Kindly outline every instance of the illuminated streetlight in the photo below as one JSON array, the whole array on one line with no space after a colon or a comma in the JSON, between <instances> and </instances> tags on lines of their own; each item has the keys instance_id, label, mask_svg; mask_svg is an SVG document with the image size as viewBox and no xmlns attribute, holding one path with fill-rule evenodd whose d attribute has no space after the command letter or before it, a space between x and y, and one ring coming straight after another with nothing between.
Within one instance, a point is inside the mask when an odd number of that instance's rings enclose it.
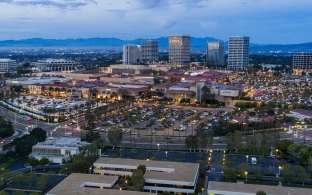
<instances>
[{"instance_id":1,"label":"illuminated streetlight","mask_svg":"<svg viewBox=\"0 0 312 195\"><path fill-rule=\"evenodd\" d=\"M166 157L167 159L167 156L168 152L166 151L165 150Z\"/></svg>"},{"instance_id":2,"label":"illuminated streetlight","mask_svg":"<svg viewBox=\"0 0 312 195\"><path fill-rule=\"evenodd\" d=\"M246 158L247 164L248 162L248 158L249 156L247 154Z\"/></svg>"},{"instance_id":3,"label":"illuminated streetlight","mask_svg":"<svg viewBox=\"0 0 312 195\"><path fill-rule=\"evenodd\" d=\"M248 172L246 171L245 171L246 183L247 181Z\"/></svg>"},{"instance_id":4,"label":"illuminated streetlight","mask_svg":"<svg viewBox=\"0 0 312 195\"><path fill-rule=\"evenodd\" d=\"M159 143L157 144L158 150L159 152L160 149L160 144Z\"/></svg>"},{"instance_id":5,"label":"illuminated streetlight","mask_svg":"<svg viewBox=\"0 0 312 195\"><path fill-rule=\"evenodd\" d=\"M278 168L279 170L279 174L278 175L280 176L282 168L280 165Z\"/></svg>"}]
</instances>

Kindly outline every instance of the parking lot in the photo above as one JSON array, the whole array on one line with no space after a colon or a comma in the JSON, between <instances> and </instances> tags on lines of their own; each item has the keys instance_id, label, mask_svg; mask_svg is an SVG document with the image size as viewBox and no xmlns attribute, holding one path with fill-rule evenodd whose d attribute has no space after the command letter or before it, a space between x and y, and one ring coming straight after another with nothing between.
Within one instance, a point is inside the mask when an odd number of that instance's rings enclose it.
<instances>
[{"instance_id":1,"label":"parking lot","mask_svg":"<svg viewBox=\"0 0 312 195\"><path fill-rule=\"evenodd\" d=\"M88 106L88 102L85 100L76 99L64 98L56 98L41 96L35 96L25 95L27 96L22 96L11 99L10 99L6 102L16 107L21 108L21 111L24 110L32 112L41 115L52 115L58 117L58 116L62 116L69 117L69 116L77 114L78 110L82 110L86 108Z\"/></svg>"},{"instance_id":2,"label":"parking lot","mask_svg":"<svg viewBox=\"0 0 312 195\"><path fill-rule=\"evenodd\" d=\"M196 109L192 109L182 110L184 109L171 108L160 106L142 106L140 107L136 107L120 114L117 116L98 123L97 130L108 130L112 127L119 127L123 129L124 133L127 133L135 135L152 135L159 136L157 135L168 136L186 136L194 134L198 126L204 122L212 119L212 113L208 111L197 111ZM206 126L202 126L203 129L208 130L211 125L207 124Z\"/></svg>"}]
</instances>

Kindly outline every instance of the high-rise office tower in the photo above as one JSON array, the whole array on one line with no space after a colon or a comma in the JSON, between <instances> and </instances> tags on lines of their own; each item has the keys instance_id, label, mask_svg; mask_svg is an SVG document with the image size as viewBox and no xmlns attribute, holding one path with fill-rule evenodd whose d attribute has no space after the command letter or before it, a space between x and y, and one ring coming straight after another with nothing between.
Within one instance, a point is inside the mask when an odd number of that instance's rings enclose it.
<instances>
[{"instance_id":1,"label":"high-rise office tower","mask_svg":"<svg viewBox=\"0 0 312 195\"><path fill-rule=\"evenodd\" d=\"M153 62L157 62L159 57L158 55L159 55L158 43L157 41L149 40L145 40L141 42L141 59L143 62L147 62L151 63Z\"/></svg>"},{"instance_id":2,"label":"high-rise office tower","mask_svg":"<svg viewBox=\"0 0 312 195\"><path fill-rule=\"evenodd\" d=\"M207 44L207 48L206 61L208 66L224 66L225 62L224 46L224 42L222 41L209 41Z\"/></svg>"},{"instance_id":3,"label":"high-rise office tower","mask_svg":"<svg viewBox=\"0 0 312 195\"><path fill-rule=\"evenodd\" d=\"M236 37L231 37L229 38L228 47L228 68L235 69L246 69L249 63L249 37L244 37L238 36Z\"/></svg>"},{"instance_id":4,"label":"high-rise office tower","mask_svg":"<svg viewBox=\"0 0 312 195\"><path fill-rule=\"evenodd\" d=\"M293 64L294 74L301 75L303 72L308 73L312 73L312 53L301 52L299 53L295 53L293 57Z\"/></svg>"},{"instance_id":5,"label":"high-rise office tower","mask_svg":"<svg viewBox=\"0 0 312 195\"><path fill-rule=\"evenodd\" d=\"M190 63L190 36L170 36L169 39L169 62L171 66L171 67L175 67L187 65Z\"/></svg>"},{"instance_id":6,"label":"high-rise office tower","mask_svg":"<svg viewBox=\"0 0 312 195\"><path fill-rule=\"evenodd\" d=\"M140 46L136 45L127 44L129 45L123 45L123 64L139 64L141 61L141 59Z\"/></svg>"}]
</instances>

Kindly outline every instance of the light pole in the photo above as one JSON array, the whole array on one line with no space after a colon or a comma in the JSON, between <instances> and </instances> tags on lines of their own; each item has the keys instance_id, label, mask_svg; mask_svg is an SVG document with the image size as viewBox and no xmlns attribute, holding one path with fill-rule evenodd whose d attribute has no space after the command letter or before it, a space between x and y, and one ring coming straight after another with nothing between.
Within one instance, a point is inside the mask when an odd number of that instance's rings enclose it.
<instances>
[{"instance_id":1,"label":"light pole","mask_svg":"<svg viewBox=\"0 0 312 195\"><path fill-rule=\"evenodd\" d=\"M280 176L282 168L280 165L278 168L279 173L278 171L278 176Z\"/></svg>"},{"instance_id":2,"label":"light pole","mask_svg":"<svg viewBox=\"0 0 312 195\"><path fill-rule=\"evenodd\" d=\"M249 156L247 154L246 156L246 161L248 164L248 160Z\"/></svg>"},{"instance_id":3,"label":"light pole","mask_svg":"<svg viewBox=\"0 0 312 195\"><path fill-rule=\"evenodd\" d=\"M246 181L247 183L247 179L248 173L249 172L245 171L245 175Z\"/></svg>"},{"instance_id":4,"label":"light pole","mask_svg":"<svg viewBox=\"0 0 312 195\"><path fill-rule=\"evenodd\" d=\"M166 151L165 150L166 157L167 159L167 156L168 152Z\"/></svg>"},{"instance_id":5,"label":"light pole","mask_svg":"<svg viewBox=\"0 0 312 195\"><path fill-rule=\"evenodd\" d=\"M280 150L276 149L275 152L276 152L275 156L278 157L278 151Z\"/></svg>"},{"instance_id":6,"label":"light pole","mask_svg":"<svg viewBox=\"0 0 312 195\"><path fill-rule=\"evenodd\" d=\"M159 152L160 149L160 144L159 143L157 144L158 150Z\"/></svg>"},{"instance_id":7,"label":"light pole","mask_svg":"<svg viewBox=\"0 0 312 195\"><path fill-rule=\"evenodd\" d=\"M78 118L79 112L77 112L77 131L79 129L79 125Z\"/></svg>"}]
</instances>

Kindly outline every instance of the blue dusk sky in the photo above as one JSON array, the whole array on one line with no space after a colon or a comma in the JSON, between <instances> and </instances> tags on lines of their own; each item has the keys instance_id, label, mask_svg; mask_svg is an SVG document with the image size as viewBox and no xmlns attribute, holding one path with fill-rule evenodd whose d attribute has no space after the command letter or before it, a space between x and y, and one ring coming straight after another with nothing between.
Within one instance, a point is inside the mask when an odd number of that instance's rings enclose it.
<instances>
[{"instance_id":1,"label":"blue dusk sky","mask_svg":"<svg viewBox=\"0 0 312 195\"><path fill-rule=\"evenodd\" d=\"M144 38L154 38L176 34L187 34L196 37L212 37L225 40L234 35L245 35L251 37L251 42L268 44L273 43L300 43L312 41L312 0L0 0L0 40L32 38L36 37L45 38L54 38L58 39L69 38L114 37L123 39Z\"/></svg>"}]
</instances>

